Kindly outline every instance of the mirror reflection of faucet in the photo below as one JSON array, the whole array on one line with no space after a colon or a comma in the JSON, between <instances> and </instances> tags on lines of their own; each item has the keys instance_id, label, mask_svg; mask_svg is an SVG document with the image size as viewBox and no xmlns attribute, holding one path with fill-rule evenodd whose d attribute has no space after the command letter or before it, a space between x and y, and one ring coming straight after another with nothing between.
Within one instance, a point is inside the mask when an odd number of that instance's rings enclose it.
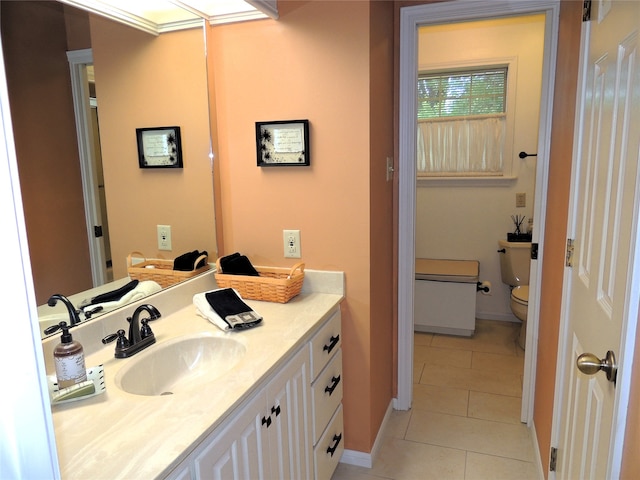
<instances>
[{"instance_id":1,"label":"mirror reflection of faucet","mask_svg":"<svg viewBox=\"0 0 640 480\"><path fill-rule=\"evenodd\" d=\"M147 322L160 318L161 314L155 306L148 304L143 304L136 308L132 316L127 318L129 325L129 333L127 338L124 330L120 329L116 333L108 335L102 339L103 344L107 344L115 340L117 340L114 354L115 358L127 358L132 356L142 350L155 343L155 336ZM140 315L144 310L148 313L150 317L139 320Z\"/></svg>"},{"instance_id":2,"label":"mirror reflection of faucet","mask_svg":"<svg viewBox=\"0 0 640 480\"><path fill-rule=\"evenodd\" d=\"M74 326L80 323L78 312L73 305L70 300L63 295L59 294L54 294L49 298L48 303L49 307L54 307L58 301L62 301L65 305L68 311L69 315L70 322L70 326Z\"/></svg>"}]
</instances>

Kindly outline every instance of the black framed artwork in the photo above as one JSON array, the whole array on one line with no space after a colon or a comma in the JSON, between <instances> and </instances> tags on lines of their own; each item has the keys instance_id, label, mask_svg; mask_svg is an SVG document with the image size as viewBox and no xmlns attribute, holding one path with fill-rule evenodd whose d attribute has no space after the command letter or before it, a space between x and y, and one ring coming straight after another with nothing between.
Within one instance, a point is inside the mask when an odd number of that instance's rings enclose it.
<instances>
[{"instance_id":1,"label":"black framed artwork","mask_svg":"<svg viewBox=\"0 0 640 480\"><path fill-rule=\"evenodd\" d=\"M176 126L166 127L136 128L138 150L139 168L183 168L181 144L180 127Z\"/></svg>"},{"instance_id":2,"label":"black framed artwork","mask_svg":"<svg viewBox=\"0 0 640 480\"><path fill-rule=\"evenodd\" d=\"M261 167L270 166L310 166L309 143L309 120L287 120L285 121L256 122L257 165Z\"/></svg>"}]
</instances>

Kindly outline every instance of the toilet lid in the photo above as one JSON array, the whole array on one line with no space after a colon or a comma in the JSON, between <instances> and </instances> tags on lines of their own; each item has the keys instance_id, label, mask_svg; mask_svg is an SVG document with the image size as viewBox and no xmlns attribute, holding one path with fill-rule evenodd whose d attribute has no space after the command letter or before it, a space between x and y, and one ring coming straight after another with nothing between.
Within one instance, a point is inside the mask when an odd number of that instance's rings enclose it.
<instances>
[{"instance_id":1,"label":"toilet lid","mask_svg":"<svg viewBox=\"0 0 640 480\"><path fill-rule=\"evenodd\" d=\"M518 286L513 289L511 293L512 298L519 303L526 305L528 304L529 288L527 284L522 286Z\"/></svg>"}]
</instances>

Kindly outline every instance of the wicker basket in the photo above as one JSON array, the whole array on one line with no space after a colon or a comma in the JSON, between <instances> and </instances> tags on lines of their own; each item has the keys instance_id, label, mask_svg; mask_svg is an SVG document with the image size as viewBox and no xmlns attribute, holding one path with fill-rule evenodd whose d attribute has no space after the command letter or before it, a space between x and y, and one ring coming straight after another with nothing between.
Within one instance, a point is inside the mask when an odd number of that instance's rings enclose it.
<instances>
[{"instance_id":1,"label":"wicker basket","mask_svg":"<svg viewBox=\"0 0 640 480\"><path fill-rule=\"evenodd\" d=\"M221 273L220 258L216 262L217 269L215 277L218 286L222 288L234 288L242 298L247 299L282 303L286 303L301 292L304 279L304 263L298 263L291 268L263 267L255 267L261 276L234 275Z\"/></svg>"},{"instance_id":2,"label":"wicker basket","mask_svg":"<svg viewBox=\"0 0 640 480\"><path fill-rule=\"evenodd\" d=\"M190 271L185 271L173 270L173 260L157 259L147 259L142 253L135 251L127 256L127 268L129 276L132 280L137 280L141 281L150 280L157 282L163 288L173 285L193 277L208 270L210 267L207 261L207 255L202 255L198 257L194 263L194 270ZM144 260L134 265L132 262L133 257L145 258ZM206 264L203 267L195 268L204 258Z\"/></svg>"}]
</instances>

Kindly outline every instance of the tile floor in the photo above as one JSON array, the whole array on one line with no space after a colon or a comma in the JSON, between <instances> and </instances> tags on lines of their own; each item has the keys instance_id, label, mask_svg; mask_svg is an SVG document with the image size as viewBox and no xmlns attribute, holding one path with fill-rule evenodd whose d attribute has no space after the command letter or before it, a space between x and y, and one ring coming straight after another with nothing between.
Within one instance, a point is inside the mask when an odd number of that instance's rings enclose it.
<instances>
[{"instance_id":1,"label":"tile floor","mask_svg":"<svg viewBox=\"0 0 640 480\"><path fill-rule=\"evenodd\" d=\"M475 337L467 338L433 334L416 333L414 345L414 394L412 410L392 412L381 449L371 469L340 463L331 480L378 480L382 479L407 480L453 479L458 480L531 480L538 479L531 436L527 427L520 422L520 412L524 353L516 343L520 324L487 320L477 320Z\"/></svg>"}]
</instances>

